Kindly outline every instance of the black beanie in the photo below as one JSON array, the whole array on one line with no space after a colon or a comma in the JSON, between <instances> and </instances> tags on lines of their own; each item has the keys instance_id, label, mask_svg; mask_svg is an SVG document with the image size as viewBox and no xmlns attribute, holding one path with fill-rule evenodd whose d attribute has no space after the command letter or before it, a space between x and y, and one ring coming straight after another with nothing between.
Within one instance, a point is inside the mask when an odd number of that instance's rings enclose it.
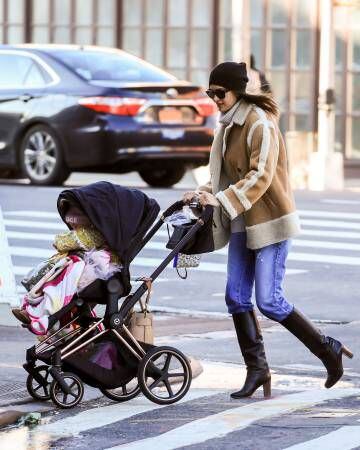
<instances>
[{"instance_id":1,"label":"black beanie","mask_svg":"<svg viewBox=\"0 0 360 450\"><path fill-rule=\"evenodd\" d=\"M209 85L213 84L221 86L227 89L232 90L239 92L245 92L246 85L249 80L247 76L246 63L242 62L238 63L234 62L225 62L219 64L213 68L210 74L209 81Z\"/></svg>"}]
</instances>

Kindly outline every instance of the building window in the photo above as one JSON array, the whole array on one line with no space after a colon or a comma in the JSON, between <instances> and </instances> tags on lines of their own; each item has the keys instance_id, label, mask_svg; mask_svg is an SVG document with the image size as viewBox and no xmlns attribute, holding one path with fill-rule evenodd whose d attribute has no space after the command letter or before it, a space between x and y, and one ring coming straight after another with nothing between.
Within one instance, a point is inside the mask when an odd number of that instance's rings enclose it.
<instances>
[{"instance_id":1,"label":"building window","mask_svg":"<svg viewBox=\"0 0 360 450\"><path fill-rule=\"evenodd\" d=\"M250 10L251 52L254 56L257 68L265 72L270 82L275 98L279 104L281 113L281 118L280 122L283 132L287 130L296 130L309 131L315 129L315 68L314 64L315 56L315 43L317 3L312 0L295 0L291 2L284 2L280 0L252 0L249 2Z\"/></svg>"},{"instance_id":2,"label":"building window","mask_svg":"<svg viewBox=\"0 0 360 450\"><path fill-rule=\"evenodd\" d=\"M0 42L7 44L14 44L23 43L25 40L25 29L24 25L25 19L25 0L0 0Z\"/></svg>"},{"instance_id":3,"label":"building window","mask_svg":"<svg viewBox=\"0 0 360 450\"><path fill-rule=\"evenodd\" d=\"M116 0L32 0L32 7L31 41L37 43L49 43L68 44L73 43L83 45L89 45L93 44L114 47L116 44Z\"/></svg>"},{"instance_id":4,"label":"building window","mask_svg":"<svg viewBox=\"0 0 360 450\"><path fill-rule=\"evenodd\" d=\"M360 20L360 7L336 7L334 11L334 17L336 44L335 63L335 69L336 119L336 149L343 151L347 159L360 159L360 133L359 129L360 123Z\"/></svg>"},{"instance_id":5,"label":"building window","mask_svg":"<svg viewBox=\"0 0 360 450\"><path fill-rule=\"evenodd\" d=\"M219 39L218 58L218 62L220 62L232 60L232 0L220 0L219 9Z\"/></svg>"},{"instance_id":6,"label":"building window","mask_svg":"<svg viewBox=\"0 0 360 450\"><path fill-rule=\"evenodd\" d=\"M123 0L122 5L123 26L122 24L123 49L167 70L182 79L189 79L197 83L206 84L209 70L211 63L213 7L213 0L151 0Z\"/></svg>"}]
</instances>

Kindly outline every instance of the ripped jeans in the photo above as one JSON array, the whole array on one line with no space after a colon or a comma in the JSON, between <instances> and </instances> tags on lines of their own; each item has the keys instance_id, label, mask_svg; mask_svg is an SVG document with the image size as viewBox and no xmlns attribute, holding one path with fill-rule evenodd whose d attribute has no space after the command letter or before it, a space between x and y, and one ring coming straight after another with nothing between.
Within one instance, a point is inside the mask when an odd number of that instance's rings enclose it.
<instances>
[{"instance_id":1,"label":"ripped jeans","mask_svg":"<svg viewBox=\"0 0 360 450\"><path fill-rule=\"evenodd\" d=\"M283 294L282 284L285 273L285 265L291 241L287 240L255 250L248 249L246 246L246 232L231 233L228 255L227 277L226 294L225 298L229 313L234 314L248 311L253 309L253 305L251 300L254 282L255 284L255 296L257 305L261 313L267 317L278 322L282 321L293 311L293 305L287 302Z\"/></svg>"}]
</instances>

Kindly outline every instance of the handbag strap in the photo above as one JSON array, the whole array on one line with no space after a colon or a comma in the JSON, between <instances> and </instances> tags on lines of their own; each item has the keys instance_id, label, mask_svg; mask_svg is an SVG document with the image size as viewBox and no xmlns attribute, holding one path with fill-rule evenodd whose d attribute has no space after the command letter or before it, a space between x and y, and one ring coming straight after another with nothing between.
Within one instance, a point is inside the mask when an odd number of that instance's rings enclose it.
<instances>
[{"instance_id":1,"label":"handbag strap","mask_svg":"<svg viewBox=\"0 0 360 450\"><path fill-rule=\"evenodd\" d=\"M145 318L148 311L148 305L149 303L152 290L152 285L153 281L152 278L144 277L140 277L135 280L137 281L141 281L145 282L147 289L147 293L145 301L145 303L144 304L141 298L139 301L139 302L141 306L141 310L144 314Z\"/></svg>"}]
</instances>

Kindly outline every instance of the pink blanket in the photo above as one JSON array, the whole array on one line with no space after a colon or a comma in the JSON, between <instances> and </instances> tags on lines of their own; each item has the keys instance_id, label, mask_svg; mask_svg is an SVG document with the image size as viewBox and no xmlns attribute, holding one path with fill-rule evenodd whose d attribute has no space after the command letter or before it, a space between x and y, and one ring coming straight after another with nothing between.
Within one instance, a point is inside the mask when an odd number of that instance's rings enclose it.
<instances>
[{"instance_id":1,"label":"pink blanket","mask_svg":"<svg viewBox=\"0 0 360 450\"><path fill-rule=\"evenodd\" d=\"M24 297L22 306L28 313L31 320L30 328L36 335L45 335L48 330L48 317L58 311L69 303L76 292L79 281L84 269L85 264L83 260L75 255L70 256L72 262L54 279L44 284L43 289L43 295L34 299L27 295Z\"/></svg>"}]
</instances>

